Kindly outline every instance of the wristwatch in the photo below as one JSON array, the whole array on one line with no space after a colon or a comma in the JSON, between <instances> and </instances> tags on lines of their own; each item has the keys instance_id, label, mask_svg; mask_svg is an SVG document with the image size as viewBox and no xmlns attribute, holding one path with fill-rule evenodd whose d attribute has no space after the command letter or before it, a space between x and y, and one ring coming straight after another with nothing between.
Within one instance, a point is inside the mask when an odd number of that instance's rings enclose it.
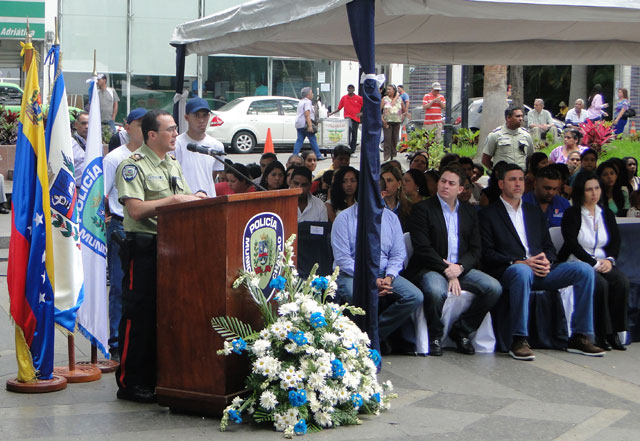
<instances>
[{"instance_id":1,"label":"wristwatch","mask_svg":"<svg viewBox=\"0 0 640 441\"><path fill-rule=\"evenodd\" d=\"M391 278L391 282L392 284L395 278L395 276L388 274L384 277L386 278L387 277Z\"/></svg>"},{"instance_id":2,"label":"wristwatch","mask_svg":"<svg viewBox=\"0 0 640 441\"><path fill-rule=\"evenodd\" d=\"M616 263L616 262L614 257L606 257L605 260L609 260L614 267Z\"/></svg>"}]
</instances>

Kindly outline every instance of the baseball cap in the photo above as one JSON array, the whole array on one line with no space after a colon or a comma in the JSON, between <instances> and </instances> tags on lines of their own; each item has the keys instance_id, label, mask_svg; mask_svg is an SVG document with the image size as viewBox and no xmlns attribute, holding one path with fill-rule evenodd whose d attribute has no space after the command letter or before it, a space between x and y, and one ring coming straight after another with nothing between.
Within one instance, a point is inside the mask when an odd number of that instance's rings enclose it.
<instances>
[{"instance_id":1,"label":"baseball cap","mask_svg":"<svg viewBox=\"0 0 640 441\"><path fill-rule=\"evenodd\" d=\"M107 79L106 74L102 73L101 73L97 75L96 79L98 80L103 79Z\"/></svg>"},{"instance_id":2,"label":"baseball cap","mask_svg":"<svg viewBox=\"0 0 640 441\"><path fill-rule=\"evenodd\" d=\"M204 99L199 97L195 97L188 100L186 106L186 114L190 114L198 112L200 110L206 110L210 112L210 108L208 102Z\"/></svg>"},{"instance_id":3,"label":"baseball cap","mask_svg":"<svg viewBox=\"0 0 640 441\"><path fill-rule=\"evenodd\" d=\"M144 117L147 112L147 110L143 108L137 108L133 110L132 110L127 117L126 122L127 124L131 124L132 122L141 118Z\"/></svg>"},{"instance_id":4,"label":"baseball cap","mask_svg":"<svg viewBox=\"0 0 640 441\"><path fill-rule=\"evenodd\" d=\"M432 85L432 89L437 90L442 90L441 85L439 82L433 82Z\"/></svg>"}]
</instances>

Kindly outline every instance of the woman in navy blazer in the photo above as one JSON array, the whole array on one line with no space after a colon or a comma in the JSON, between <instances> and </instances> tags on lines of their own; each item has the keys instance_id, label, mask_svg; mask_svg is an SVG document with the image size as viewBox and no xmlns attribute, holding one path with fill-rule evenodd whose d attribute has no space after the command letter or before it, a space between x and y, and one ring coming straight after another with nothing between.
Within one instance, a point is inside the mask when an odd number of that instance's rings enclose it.
<instances>
[{"instance_id":1,"label":"woman in navy blazer","mask_svg":"<svg viewBox=\"0 0 640 441\"><path fill-rule=\"evenodd\" d=\"M603 191L596 173L584 171L577 176L573 185L572 198L573 206L565 211L561 226L564 243L558 255L559 260L580 260L591 265L595 271L595 288L593 302L594 326L596 337L596 345L607 350L615 349L620 350L626 349L618 337L618 332L626 331L627 308L629 292L629 282L626 276L615 267L615 260L618 256L621 241L614 213L607 207L599 203Z\"/></svg>"}]
</instances>

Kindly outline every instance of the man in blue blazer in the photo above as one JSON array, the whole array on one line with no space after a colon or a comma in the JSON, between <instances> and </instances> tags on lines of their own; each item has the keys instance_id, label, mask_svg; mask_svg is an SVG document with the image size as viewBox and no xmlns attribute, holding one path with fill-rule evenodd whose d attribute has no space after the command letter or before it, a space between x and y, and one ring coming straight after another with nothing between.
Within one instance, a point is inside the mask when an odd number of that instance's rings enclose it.
<instances>
[{"instance_id":1,"label":"man in blue blazer","mask_svg":"<svg viewBox=\"0 0 640 441\"><path fill-rule=\"evenodd\" d=\"M404 275L421 288L424 296L424 308L430 339L429 355L442 356L441 341L443 334L443 326L441 319L443 307L449 292L459 296L462 290L466 290L476 295L469 307L450 328L449 335L463 354L472 355L475 351L469 337L481 324L487 312L491 310L499 298L502 290L498 281L477 269L481 253L481 246L476 209L466 202L459 202L457 198L462 191L466 177L460 166L452 164L444 168L437 185L437 195L416 204L413 208L409 221L409 229L414 251Z\"/></svg>"},{"instance_id":2,"label":"man in blue blazer","mask_svg":"<svg viewBox=\"0 0 640 441\"><path fill-rule=\"evenodd\" d=\"M500 280L504 289L509 292L510 308L510 319L513 341L509 353L514 359L531 361L536 357L526 341L530 290L542 290L557 289L574 285L574 310L571 322L572 335L568 343L567 351L592 356L603 356L604 351L590 342L588 335L593 335L593 315L592 308L594 284L594 270L585 262L571 262L557 263L556 252L552 243L545 218L539 208L522 201L524 186L524 171L517 165L510 163L498 177L498 183L501 190L500 199L480 212L480 227L483 251L483 264L489 274Z\"/></svg>"}]
</instances>

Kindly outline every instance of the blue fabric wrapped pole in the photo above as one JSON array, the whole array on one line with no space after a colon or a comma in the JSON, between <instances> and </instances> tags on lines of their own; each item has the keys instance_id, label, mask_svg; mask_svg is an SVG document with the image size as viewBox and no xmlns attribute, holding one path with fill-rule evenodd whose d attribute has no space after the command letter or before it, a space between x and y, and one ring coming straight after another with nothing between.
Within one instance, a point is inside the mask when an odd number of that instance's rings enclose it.
<instances>
[{"instance_id":1,"label":"blue fabric wrapped pole","mask_svg":"<svg viewBox=\"0 0 640 441\"><path fill-rule=\"evenodd\" d=\"M379 349L378 332L378 293L375 282L380 272L379 264L380 256L380 227L383 205L378 183L380 163L379 150L381 123L380 103L381 99L376 79L365 79L361 89L363 95L361 157L358 191L358 218L354 283L354 304L366 310L366 315L356 317L356 323L370 336L372 348ZM347 4L348 19L354 47L362 70L367 74L375 74L375 35L374 28L375 0L355 0Z\"/></svg>"}]
</instances>

